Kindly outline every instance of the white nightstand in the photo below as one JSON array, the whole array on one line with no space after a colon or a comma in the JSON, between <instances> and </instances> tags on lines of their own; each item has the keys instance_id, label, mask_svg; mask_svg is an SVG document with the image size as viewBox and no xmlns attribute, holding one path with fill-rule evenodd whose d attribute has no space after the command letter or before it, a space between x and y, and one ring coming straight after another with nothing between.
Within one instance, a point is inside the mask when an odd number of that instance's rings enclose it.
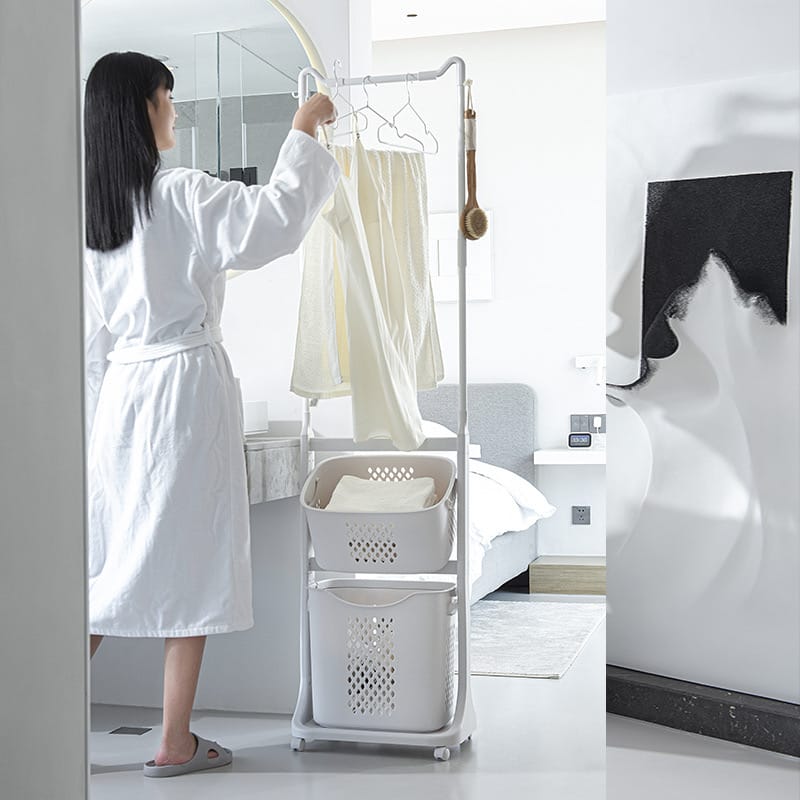
<instances>
[{"instance_id":1,"label":"white nightstand","mask_svg":"<svg viewBox=\"0 0 800 800\"><path fill-rule=\"evenodd\" d=\"M582 448L566 448L559 448L535 450L533 456L535 465L604 465L606 461L606 451L602 449Z\"/></svg>"}]
</instances>

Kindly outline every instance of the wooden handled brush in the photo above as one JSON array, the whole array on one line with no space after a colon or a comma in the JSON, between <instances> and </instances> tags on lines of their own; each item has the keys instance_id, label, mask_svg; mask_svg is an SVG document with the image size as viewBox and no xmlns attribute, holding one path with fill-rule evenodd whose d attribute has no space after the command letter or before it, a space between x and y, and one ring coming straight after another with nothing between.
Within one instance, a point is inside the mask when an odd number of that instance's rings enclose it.
<instances>
[{"instance_id":1,"label":"wooden handled brush","mask_svg":"<svg viewBox=\"0 0 800 800\"><path fill-rule=\"evenodd\" d=\"M476 170L475 153L476 149L475 124L476 113L471 107L471 79L467 83L468 91L468 107L465 111L465 139L467 190L468 194L466 204L460 216L460 228L465 237L471 240L480 239L488 230L488 218L485 212L479 207L476 194Z\"/></svg>"}]
</instances>

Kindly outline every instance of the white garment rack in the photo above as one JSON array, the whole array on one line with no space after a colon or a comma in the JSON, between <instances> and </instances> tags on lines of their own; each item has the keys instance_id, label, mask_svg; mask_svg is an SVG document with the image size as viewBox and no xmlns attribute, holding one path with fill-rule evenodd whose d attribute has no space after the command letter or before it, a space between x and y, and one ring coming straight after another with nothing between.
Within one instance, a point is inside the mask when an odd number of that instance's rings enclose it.
<instances>
[{"instance_id":1,"label":"white garment rack","mask_svg":"<svg viewBox=\"0 0 800 800\"><path fill-rule=\"evenodd\" d=\"M456 509L457 513L457 557L439 572L457 576L458 685L453 720L444 728L431 732L398 732L381 730L323 727L314 723L311 696L311 662L308 607L309 573L321 571L311 552L311 541L305 514L302 514L301 649L301 679L297 703L291 726L293 750L304 750L306 742L317 740L409 745L434 747L434 758L448 760L451 748L471 739L476 723L470 684L470 619L468 549L468 515L469 437L467 423L466 334L466 239L459 229L457 243L459 356L459 408L457 437L428 438L418 449L428 451L457 451ZM465 206L465 61L456 55L445 61L439 69L412 73L340 78L333 82L311 67L303 68L298 77L298 94L300 105L310 96L310 78L327 87L362 85L367 80L372 84L438 80L454 66L457 72L458 124L457 211ZM309 451L385 451L397 449L387 440L374 439L361 443L341 438L311 438L311 408L316 402L305 399L301 432L301 486L308 476Z\"/></svg>"}]
</instances>

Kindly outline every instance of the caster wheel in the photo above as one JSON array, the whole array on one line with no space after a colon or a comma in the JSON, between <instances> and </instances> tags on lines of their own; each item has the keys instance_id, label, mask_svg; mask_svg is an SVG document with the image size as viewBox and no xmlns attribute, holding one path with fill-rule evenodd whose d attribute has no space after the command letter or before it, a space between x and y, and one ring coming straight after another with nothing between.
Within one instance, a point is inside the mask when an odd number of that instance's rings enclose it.
<instances>
[{"instance_id":1,"label":"caster wheel","mask_svg":"<svg viewBox=\"0 0 800 800\"><path fill-rule=\"evenodd\" d=\"M293 737L291 741L291 746L292 750L301 752L305 750L306 743L304 738L295 738Z\"/></svg>"},{"instance_id":2,"label":"caster wheel","mask_svg":"<svg viewBox=\"0 0 800 800\"><path fill-rule=\"evenodd\" d=\"M441 761L448 761L450 757L450 752L449 748L445 747L441 747L439 748L435 748L433 754L435 759Z\"/></svg>"},{"instance_id":3,"label":"caster wheel","mask_svg":"<svg viewBox=\"0 0 800 800\"><path fill-rule=\"evenodd\" d=\"M472 735L469 735L466 740L467 742L471 742L472 740Z\"/></svg>"}]
</instances>

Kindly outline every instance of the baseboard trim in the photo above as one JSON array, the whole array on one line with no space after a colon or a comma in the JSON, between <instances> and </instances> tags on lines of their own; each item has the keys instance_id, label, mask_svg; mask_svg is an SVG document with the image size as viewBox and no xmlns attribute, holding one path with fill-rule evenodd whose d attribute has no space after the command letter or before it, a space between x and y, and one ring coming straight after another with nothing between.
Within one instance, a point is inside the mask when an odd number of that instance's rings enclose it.
<instances>
[{"instance_id":1,"label":"baseboard trim","mask_svg":"<svg viewBox=\"0 0 800 800\"><path fill-rule=\"evenodd\" d=\"M607 670L606 705L607 712L788 755L800 757L800 705L608 665Z\"/></svg>"}]
</instances>

